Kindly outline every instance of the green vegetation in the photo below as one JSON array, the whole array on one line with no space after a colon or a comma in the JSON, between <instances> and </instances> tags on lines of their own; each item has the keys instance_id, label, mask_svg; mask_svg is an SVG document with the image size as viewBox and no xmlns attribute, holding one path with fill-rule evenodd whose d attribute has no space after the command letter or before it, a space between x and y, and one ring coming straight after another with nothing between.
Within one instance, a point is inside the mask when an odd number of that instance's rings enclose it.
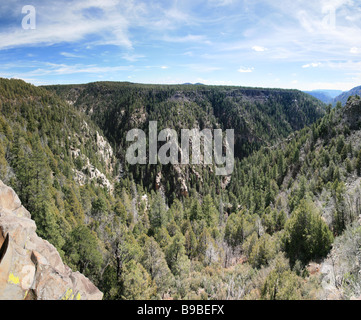
<instances>
[{"instance_id":1,"label":"green vegetation","mask_svg":"<svg viewBox=\"0 0 361 320\"><path fill-rule=\"evenodd\" d=\"M84 85L37 88L21 81L0 79L0 174L3 181L14 188L36 222L38 234L52 243L69 266L85 274L104 292L106 299L316 299L322 289L320 277L311 275L307 268L310 262L322 262L333 252L339 257L344 247L357 249L350 234L359 234L357 220L360 210L361 144L357 138L359 128L351 129L342 107L326 108L318 101L296 90L272 90L232 87L139 85L123 83L99 83ZM235 169L230 181L215 176L212 166L184 166L180 168L159 165L129 166L124 160L126 146L125 133L132 128L147 130L148 120L158 120L159 128L234 128L236 132L236 154ZM342 276L349 280L346 293L349 298L357 294L358 268L349 261L349 266ZM104 136L110 143L109 148L99 136ZM186 184L186 193L180 186ZM156 182L159 172L162 178Z\"/></svg>"},{"instance_id":2,"label":"green vegetation","mask_svg":"<svg viewBox=\"0 0 361 320\"><path fill-rule=\"evenodd\" d=\"M294 211L285 226L284 244L286 253L290 258L291 262L294 263L299 259L303 264L321 257L325 257L329 251L333 240L333 236L326 223L322 219L320 214L311 201L302 200L299 206Z\"/></svg>"},{"instance_id":3,"label":"green vegetation","mask_svg":"<svg viewBox=\"0 0 361 320\"><path fill-rule=\"evenodd\" d=\"M86 85L68 86L47 86L46 88L56 93L65 100L70 101L80 110L89 115L96 124L103 129L105 135L117 152L119 158L124 164L124 171L132 174L131 178L145 187L148 192L155 190L155 177L160 172L167 177L167 181L164 185L164 192L170 203L175 199L181 197L181 193L177 185L179 176L178 172L171 166L154 165L140 166L130 166L124 161L126 149L130 145L126 141L126 133L133 128L141 129L148 135L149 121L157 121L159 131L165 128L172 128L180 135L180 129L207 128L235 129L235 154L237 158L241 159L251 154L264 145L270 145L282 138L286 137L292 132L312 123L324 115L324 107L322 103L310 96L296 90L271 89L193 85L181 85L165 86L110 82L99 82ZM184 181L188 189L194 189L203 196L210 194L215 191L218 193L221 186L220 178L214 175L214 168L192 168L186 167L183 175L190 177ZM216 184L215 188L209 186Z\"/></svg>"}]
</instances>

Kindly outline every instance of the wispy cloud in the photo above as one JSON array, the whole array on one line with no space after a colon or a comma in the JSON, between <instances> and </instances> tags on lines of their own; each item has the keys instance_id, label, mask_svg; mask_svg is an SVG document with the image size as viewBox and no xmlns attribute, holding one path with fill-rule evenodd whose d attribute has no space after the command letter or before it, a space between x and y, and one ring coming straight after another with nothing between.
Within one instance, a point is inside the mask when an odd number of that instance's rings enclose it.
<instances>
[{"instance_id":1,"label":"wispy cloud","mask_svg":"<svg viewBox=\"0 0 361 320\"><path fill-rule=\"evenodd\" d=\"M318 67L322 65L321 63L308 63L310 64L306 64L301 67L304 68L310 68L310 67L314 68Z\"/></svg>"},{"instance_id":2,"label":"wispy cloud","mask_svg":"<svg viewBox=\"0 0 361 320\"><path fill-rule=\"evenodd\" d=\"M240 67L237 71L241 73L252 73L254 69L253 67L249 68L251 67Z\"/></svg>"},{"instance_id":3,"label":"wispy cloud","mask_svg":"<svg viewBox=\"0 0 361 320\"><path fill-rule=\"evenodd\" d=\"M344 88L350 84L361 84L361 6L359 1L351 0L276 1L272 0L170 0L166 1L152 0L60 0L56 2L32 0L31 4L36 8L37 20L36 30L22 30L21 25L21 0L7 0L0 3L0 73L21 76L27 79L41 79L45 81L50 78L71 81L75 78L85 82L96 77L123 79L130 77L139 81L153 82L180 81L189 82L201 77L219 83L230 81L235 84L264 86L296 86L300 88L324 83L325 73L330 82L334 81ZM255 76L263 70L265 75L259 79ZM146 76L141 77L142 71Z\"/></svg>"},{"instance_id":4,"label":"wispy cloud","mask_svg":"<svg viewBox=\"0 0 361 320\"><path fill-rule=\"evenodd\" d=\"M71 65L65 64L45 63L43 67L39 68L27 73L27 75L33 76L56 75L67 75L83 73L88 74L106 74L118 72L123 71L128 71L134 68L131 66L107 66L87 65L79 64Z\"/></svg>"},{"instance_id":5,"label":"wispy cloud","mask_svg":"<svg viewBox=\"0 0 361 320\"><path fill-rule=\"evenodd\" d=\"M260 46L253 46L252 49L253 50L257 52L262 52L267 51L267 48Z\"/></svg>"},{"instance_id":6,"label":"wispy cloud","mask_svg":"<svg viewBox=\"0 0 361 320\"><path fill-rule=\"evenodd\" d=\"M361 53L361 48L353 47L350 49L350 53L353 54L357 54Z\"/></svg>"},{"instance_id":7,"label":"wispy cloud","mask_svg":"<svg viewBox=\"0 0 361 320\"><path fill-rule=\"evenodd\" d=\"M160 69L164 70L169 69L169 67L165 65L151 65L153 66L148 65L148 66L143 67L146 69ZM138 72L140 70L142 70L142 68L138 68Z\"/></svg>"},{"instance_id":8,"label":"wispy cloud","mask_svg":"<svg viewBox=\"0 0 361 320\"><path fill-rule=\"evenodd\" d=\"M89 1L81 0L74 3L70 6L67 1L58 1L56 9L53 4L41 2L36 0L32 2L36 10L37 20L36 30L23 30L20 24L9 28L5 31L0 32L0 49L11 48L21 46L50 45L58 43L73 43L84 39L90 35L99 37L99 43L112 44L129 48L133 46L128 35L128 19L122 10L121 3L128 5L126 12L132 11L132 2L128 1L120 2L111 0L99 1Z\"/></svg>"},{"instance_id":9,"label":"wispy cloud","mask_svg":"<svg viewBox=\"0 0 361 320\"><path fill-rule=\"evenodd\" d=\"M167 35L162 38L162 40L167 42L182 43L204 43L208 44L212 43L208 40L207 40L206 36L202 35L197 35L189 34L185 36L173 36Z\"/></svg>"},{"instance_id":10,"label":"wispy cloud","mask_svg":"<svg viewBox=\"0 0 361 320\"><path fill-rule=\"evenodd\" d=\"M144 56L146 55L138 54L134 54L126 53L122 55L122 58L130 62L135 62L140 60L146 57Z\"/></svg>"},{"instance_id":11,"label":"wispy cloud","mask_svg":"<svg viewBox=\"0 0 361 320\"><path fill-rule=\"evenodd\" d=\"M85 56L75 54L73 53L65 52L61 52L60 55L61 55L68 58L82 58Z\"/></svg>"}]
</instances>

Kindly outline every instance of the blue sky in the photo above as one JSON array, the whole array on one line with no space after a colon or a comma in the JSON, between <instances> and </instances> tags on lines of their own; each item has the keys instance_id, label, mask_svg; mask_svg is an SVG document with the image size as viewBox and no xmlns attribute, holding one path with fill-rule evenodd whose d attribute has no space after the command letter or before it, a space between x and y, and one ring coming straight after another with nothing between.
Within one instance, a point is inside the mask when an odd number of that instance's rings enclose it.
<instances>
[{"instance_id":1,"label":"blue sky","mask_svg":"<svg viewBox=\"0 0 361 320\"><path fill-rule=\"evenodd\" d=\"M290 1L264 0L136 0L63 0L51 1L29 0L2 0L0 4L0 77L23 79L36 85L51 84L85 83L102 80L169 84L191 82L200 82L206 84L288 88L294 88L302 90L329 89L348 90L361 84L361 3L357 0L294 0ZM35 29L24 29L21 22L28 15L21 10L26 5L32 5L36 12Z\"/></svg>"}]
</instances>

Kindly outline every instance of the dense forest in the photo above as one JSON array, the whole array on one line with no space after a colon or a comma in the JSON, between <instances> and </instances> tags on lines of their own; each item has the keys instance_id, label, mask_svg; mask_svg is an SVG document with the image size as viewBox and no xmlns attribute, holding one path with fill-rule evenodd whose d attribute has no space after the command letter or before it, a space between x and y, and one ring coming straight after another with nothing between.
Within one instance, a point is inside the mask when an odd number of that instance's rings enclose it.
<instances>
[{"instance_id":1,"label":"dense forest","mask_svg":"<svg viewBox=\"0 0 361 320\"><path fill-rule=\"evenodd\" d=\"M70 267L85 274L103 291L105 299L261 299L274 300L339 298L349 299L361 296L359 266L361 259L359 248L361 241L360 215L361 211L361 142L360 138L361 100L358 96L350 97L346 105L328 106L302 92L291 90L191 85L173 86L140 85L125 83L96 83L83 85L36 87L19 80L0 79L0 180L14 188L36 222L38 234L53 244ZM178 167L155 165L128 165L124 159L127 146L125 135L132 128L147 130L148 122L158 120L159 130L169 127L178 131L183 128L235 129L235 168L231 177L216 177L212 165L186 165ZM325 285L326 277L319 270L332 267L334 279Z\"/></svg>"},{"instance_id":2,"label":"dense forest","mask_svg":"<svg viewBox=\"0 0 361 320\"><path fill-rule=\"evenodd\" d=\"M49 86L44 88L53 91L87 115L103 130L106 137L113 146L118 158L124 166L124 171L131 174L137 184L141 182L148 192L160 188L156 184L156 176L160 173L168 178L162 186L167 199L171 202L189 190L194 189L203 196L211 193L210 184L216 184L217 194L221 187L221 182L214 173L213 168L204 166L180 167L156 165L138 166L129 166L124 159L127 146L126 137L127 132L134 128L141 129L148 134L149 121L158 121L158 131L167 128L172 128L180 135L181 129L214 129L218 128L223 130L230 129L235 129L235 146L234 150L236 158L241 159L248 156L264 145L271 145L280 139L286 137L292 132L312 123L324 115L324 107L322 103L310 96L295 90L205 86L199 85L165 86L132 84L128 83L101 82L86 85L72 86Z\"/></svg>"}]
</instances>

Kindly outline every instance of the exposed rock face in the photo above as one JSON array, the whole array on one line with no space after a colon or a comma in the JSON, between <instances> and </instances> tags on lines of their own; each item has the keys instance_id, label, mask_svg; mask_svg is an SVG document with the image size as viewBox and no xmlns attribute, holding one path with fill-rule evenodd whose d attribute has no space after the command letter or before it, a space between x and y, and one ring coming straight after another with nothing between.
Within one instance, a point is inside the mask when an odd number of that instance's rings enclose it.
<instances>
[{"instance_id":1,"label":"exposed rock face","mask_svg":"<svg viewBox=\"0 0 361 320\"><path fill-rule=\"evenodd\" d=\"M82 171L77 170L73 168L74 177L75 181L81 186L84 186L87 182L87 178L91 181L95 181L96 184L104 188L106 187L111 193L114 191L114 185L107 179L106 175L101 172L95 166L91 164L88 158L84 156L82 156L83 160L85 161L85 165L83 166ZM83 173L86 172L87 174Z\"/></svg>"},{"instance_id":2,"label":"exposed rock face","mask_svg":"<svg viewBox=\"0 0 361 320\"><path fill-rule=\"evenodd\" d=\"M107 142L103 136L101 136L96 130L96 137L97 143L98 153L102 159L103 159L106 164L106 167L109 168L109 169L111 172L113 168L112 167L114 158L113 150L109 143Z\"/></svg>"},{"instance_id":3,"label":"exposed rock face","mask_svg":"<svg viewBox=\"0 0 361 320\"><path fill-rule=\"evenodd\" d=\"M350 127L350 129L359 129L361 125L361 100L357 98L353 97L353 98L349 99L344 109L344 117L346 121Z\"/></svg>"},{"instance_id":4,"label":"exposed rock face","mask_svg":"<svg viewBox=\"0 0 361 320\"><path fill-rule=\"evenodd\" d=\"M31 218L31 214L22 206L18 197L12 189L4 185L0 179L0 300L58 300L62 299L87 300L102 300L103 294L94 285L90 280L78 272L73 272L69 267L65 265L56 249L48 242L37 236L35 223Z\"/></svg>"},{"instance_id":5,"label":"exposed rock face","mask_svg":"<svg viewBox=\"0 0 361 320\"><path fill-rule=\"evenodd\" d=\"M85 145L94 133L90 128L88 124L84 121L81 128L83 136L75 135L74 138L75 143L69 147L73 159L81 159L83 166L78 170L73 168L74 178L77 183L82 186L86 184L87 180L93 181L98 185L109 190L112 194L114 190L114 184L109 181L106 174L112 175L113 173L116 160L112 148L105 138L95 131L96 141L96 148L99 162L100 161L105 163L104 173L99 170L96 166L91 163L89 158L84 153L83 155L80 149L81 145ZM71 140L70 135L67 139Z\"/></svg>"}]
</instances>

